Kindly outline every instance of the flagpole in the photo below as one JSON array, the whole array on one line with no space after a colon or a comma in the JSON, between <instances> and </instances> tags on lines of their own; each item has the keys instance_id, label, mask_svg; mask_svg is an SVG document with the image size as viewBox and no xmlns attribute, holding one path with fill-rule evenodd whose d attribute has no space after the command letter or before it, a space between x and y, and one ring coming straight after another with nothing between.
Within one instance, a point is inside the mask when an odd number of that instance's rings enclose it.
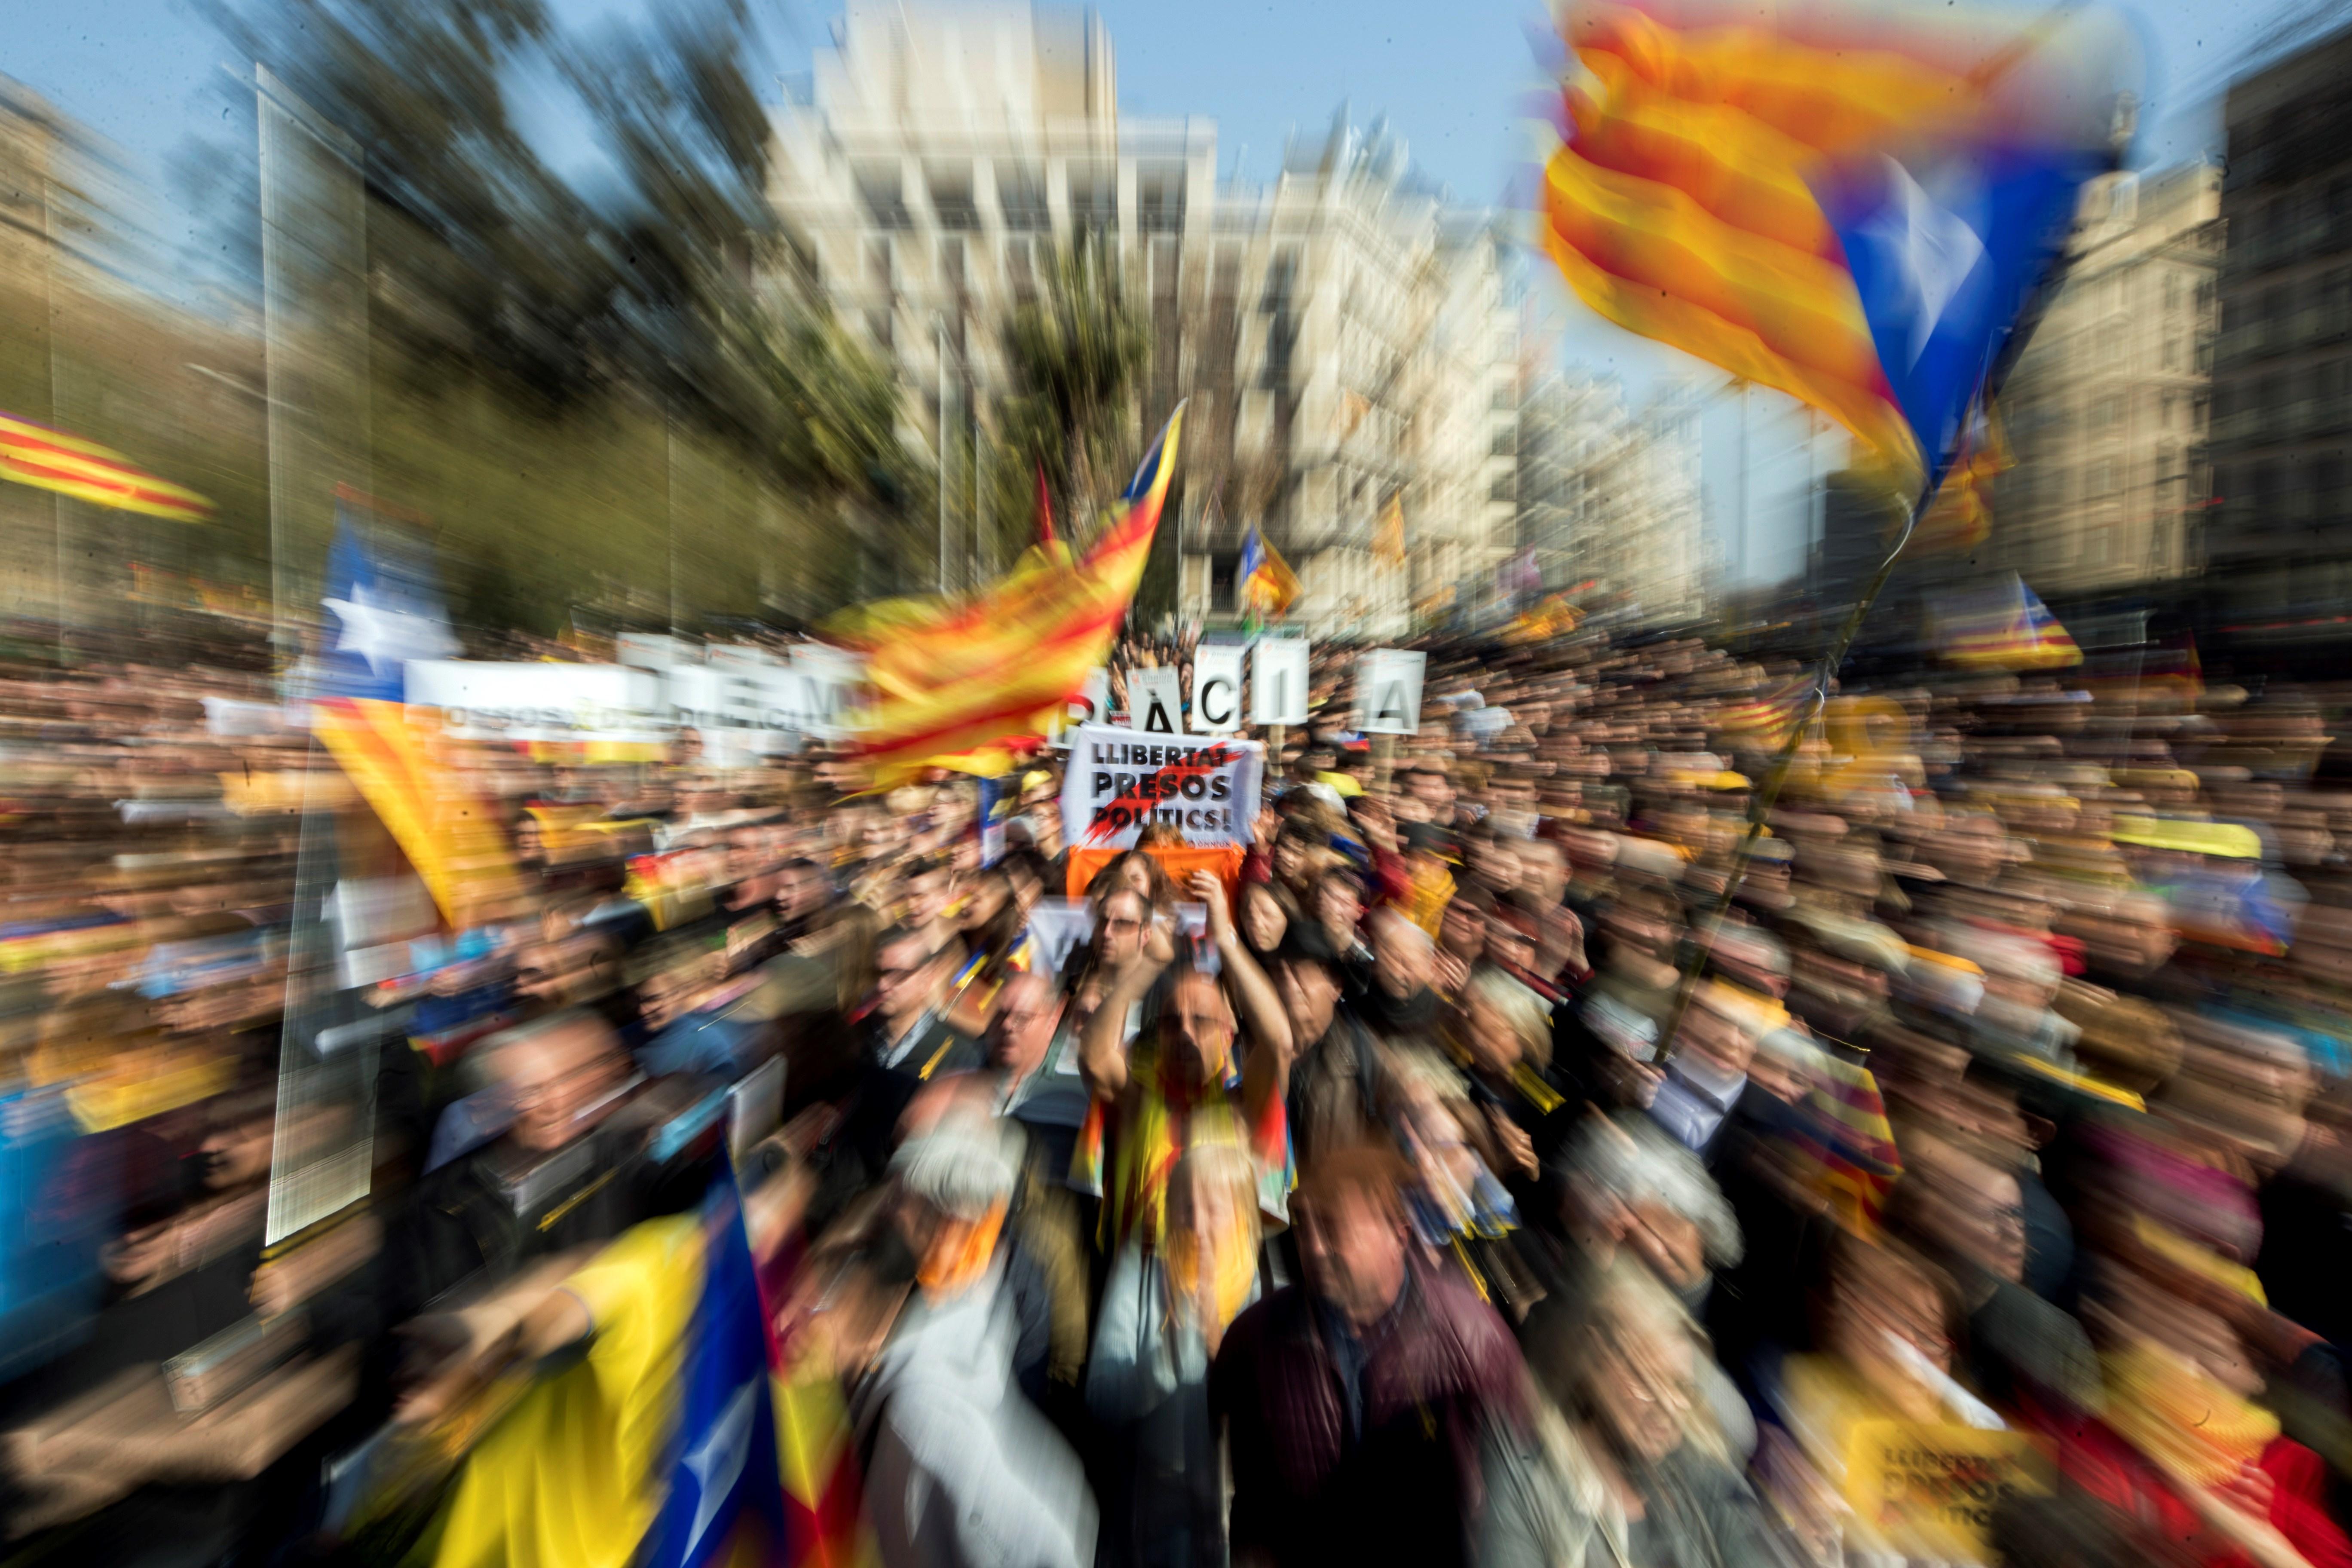
<instances>
[{"instance_id":1,"label":"flagpole","mask_svg":"<svg viewBox=\"0 0 2352 1568\"><path fill-rule=\"evenodd\" d=\"M938 501L937 592L943 596L948 593L948 510L947 487L948 372L945 315L935 314L938 363L938 412L935 419L938 472Z\"/></svg>"},{"instance_id":2,"label":"flagpole","mask_svg":"<svg viewBox=\"0 0 2352 1568\"><path fill-rule=\"evenodd\" d=\"M1908 509L1903 530L1851 609L1832 646L1826 650L1815 674L1803 711L1779 749L1762 790L1751 798L1748 823L1722 887L1706 913L1694 923L1679 958L1680 975L1666 1025L1660 1037L1654 1065L1664 1066L1674 1054L1679 1026L1696 989L1707 949L1744 880L1757 845L1783 786L1799 748L1825 709L1829 686L1935 496L1936 485L1926 481Z\"/></svg>"}]
</instances>

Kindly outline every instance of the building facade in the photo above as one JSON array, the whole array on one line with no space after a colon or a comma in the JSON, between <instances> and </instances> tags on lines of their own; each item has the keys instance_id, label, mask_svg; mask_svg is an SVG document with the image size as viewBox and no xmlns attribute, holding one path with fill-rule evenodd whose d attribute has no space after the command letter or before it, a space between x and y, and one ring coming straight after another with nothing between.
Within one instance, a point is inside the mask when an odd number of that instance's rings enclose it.
<instances>
[{"instance_id":1,"label":"building facade","mask_svg":"<svg viewBox=\"0 0 2352 1568\"><path fill-rule=\"evenodd\" d=\"M2041 592L2095 592L2178 579L2199 564L2200 528L2213 489L2205 456L2221 249L2221 170L2201 163L2152 174L2107 175L2086 188L2070 245L2067 274L2006 384L1997 410L2016 463L1994 483L1991 534L1974 553L1975 565L2015 569Z\"/></svg>"},{"instance_id":2,"label":"building facade","mask_svg":"<svg viewBox=\"0 0 2352 1568\"><path fill-rule=\"evenodd\" d=\"M1618 597L1643 621L1664 622L1696 618L1706 609L1699 405L1692 390L1675 383L1661 389L1638 411L1631 410L1615 378L1583 378L1553 371L1529 378L1521 396L1517 434L1517 523L1520 545L1534 551L1547 590L1590 584L1597 595Z\"/></svg>"},{"instance_id":3,"label":"building facade","mask_svg":"<svg viewBox=\"0 0 2352 1568\"><path fill-rule=\"evenodd\" d=\"M2221 328L2214 371L2211 452L2218 503L2206 544L2218 592L2238 605L2293 616L2298 608L2338 608L2352 585L2352 475L2344 447L2352 431L2352 103L2342 86L2352 67L2352 32L2347 30L2232 85L2226 102L2229 163L2220 204L2228 238L2221 273Z\"/></svg>"},{"instance_id":4,"label":"building facade","mask_svg":"<svg viewBox=\"0 0 2352 1568\"><path fill-rule=\"evenodd\" d=\"M1238 612L1235 565L1245 530L1260 524L1302 580L1291 622L1314 635L1396 636L1454 580L1487 571L1514 547L1516 333L1501 231L1486 215L1457 209L1412 174L1401 140L1339 116L1326 137L1294 142L1270 184L1218 184L1215 125L1202 119L1122 117L1110 39L1099 18L993 0L951 8L852 1L810 76L776 113L772 199L801 273L893 364L923 440L971 421L984 442L991 399L1005 384L1001 330L1062 248L1091 234L1107 241L1151 320L1154 350L1137 413L1138 447L1180 398L1189 398L1178 498L1164 526L1179 530L1179 614L1205 619ZM1382 517L1392 500L1402 507L1406 557L1378 548Z\"/></svg>"}]
</instances>

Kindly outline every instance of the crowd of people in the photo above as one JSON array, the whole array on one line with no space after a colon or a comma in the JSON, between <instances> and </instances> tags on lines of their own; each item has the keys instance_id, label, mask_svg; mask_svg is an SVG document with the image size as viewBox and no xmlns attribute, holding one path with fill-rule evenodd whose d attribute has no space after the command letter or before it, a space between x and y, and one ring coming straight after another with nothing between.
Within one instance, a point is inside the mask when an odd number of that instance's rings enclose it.
<instances>
[{"instance_id":1,"label":"crowd of people","mask_svg":"<svg viewBox=\"0 0 2352 1568\"><path fill-rule=\"evenodd\" d=\"M938 1564L1462 1563L1633 1568L1904 1563L2352 1565L2352 1295L2346 1040L2352 1036L2352 787L2330 783L2332 691L1921 667L1841 689L1809 726L1789 675L1699 641L1562 627L1432 649L1418 734L1379 742L1351 731L1350 653L1318 649L1313 721L1280 734L1247 848L1217 864L1160 841L1091 857L1066 843L1051 748L989 786L957 773L870 795L844 750L712 764L688 736L660 757L607 763L562 748L450 746L445 761L497 815L521 880L467 930L412 911L391 838L272 687L259 644L147 649L68 671L20 662L0 689L8 908L0 923L8 1075L0 1113L0 1512L22 1561L633 1564L663 1505L698 1235L716 1184L737 1191L801 1474L790 1531L895 1568ZM334 1179L364 1196L288 1230ZM1777 800L1748 828L1794 725Z\"/></svg>"}]
</instances>

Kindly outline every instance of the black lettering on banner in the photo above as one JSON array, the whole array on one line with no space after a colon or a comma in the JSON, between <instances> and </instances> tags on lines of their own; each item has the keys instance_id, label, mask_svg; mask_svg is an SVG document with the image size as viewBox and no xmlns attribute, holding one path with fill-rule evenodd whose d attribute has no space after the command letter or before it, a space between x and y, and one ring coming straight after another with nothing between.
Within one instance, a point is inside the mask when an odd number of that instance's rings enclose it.
<instances>
[{"instance_id":1,"label":"black lettering on banner","mask_svg":"<svg viewBox=\"0 0 2352 1568\"><path fill-rule=\"evenodd\" d=\"M1220 801L1229 799L1230 790L1230 780L1224 773L1219 773L1210 779L1210 798Z\"/></svg>"},{"instance_id":2,"label":"black lettering on banner","mask_svg":"<svg viewBox=\"0 0 2352 1568\"><path fill-rule=\"evenodd\" d=\"M1223 725L1234 720L1238 696L1237 683L1227 678L1220 676L1201 683L1196 689L1194 701L1196 709L1206 724ZM1219 710L1213 710L1211 706L1213 693L1232 693L1232 699L1223 702Z\"/></svg>"},{"instance_id":3,"label":"black lettering on banner","mask_svg":"<svg viewBox=\"0 0 2352 1568\"><path fill-rule=\"evenodd\" d=\"M1178 731L1165 702L1158 692L1154 690L1149 700L1143 721L1138 728L1147 732L1172 734Z\"/></svg>"},{"instance_id":4,"label":"black lettering on banner","mask_svg":"<svg viewBox=\"0 0 2352 1568\"><path fill-rule=\"evenodd\" d=\"M1206 794L1207 781L1196 773L1181 779L1181 792L1187 799L1200 799Z\"/></svg>"},{"instance_id":5,"label":"black lettering on banner","mask_svg":"<svg viewBox=\"0 0 2352 1568\"><path fill-rule=\"evenodd\" d=\"M1110 792L1114 775L1107 771L1098 771L1093 773L1091 784L1091 793L1098 797Z\"/></svg>"},{"instance_id":6,"label":"black lettering on banner","mask_svg":"<svg viewBox=\"0 0 2352 1568\"><path fill-rule=\"evenodd\" d=\"M1134 792L1136 782L1136 775L1129 773L1118 773L1114 775L1114 791L1117 795L1125 795Z\"/></svg>"}]
</instances>

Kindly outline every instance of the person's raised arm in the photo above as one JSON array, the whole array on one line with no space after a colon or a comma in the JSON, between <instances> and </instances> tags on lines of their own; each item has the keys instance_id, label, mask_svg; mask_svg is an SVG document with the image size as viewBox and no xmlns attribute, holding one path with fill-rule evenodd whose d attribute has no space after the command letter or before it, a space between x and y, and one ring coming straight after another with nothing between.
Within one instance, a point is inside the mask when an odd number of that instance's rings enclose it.
<instances>
[{"instance_id":1,"label":"person's raised arm","mask_svg":"<svg viewBox=\"0 0 2352 1568\"><path fill-rule=\"evenodd\" d=\"M1295 1041L1288 1016L1275 986L1237 933L1222 881L1213 872L1200 871L1191 879L1191 889L1206 903L1210 933L1214 941L1238 1019L1249 1032L1252 1047L1242 1061L1245 1111L1255 1121L1271 1098L1286 1096Z\"/></svg>"},{"instance_id":2,"label":"person's raised arm","mask_svg":"<svg viewBox=\"0 0 2352 1568\"><path fill-rule=\"evenodd\" d=\"M1145 952L1120 968L1080 1034L1080 1069L1093 1098L1103 1100L1114 1100L1125 1088L1129 1076L1125 1022L1129 1009L1142 999L1165 966Z\"/></svg>"}]
</instances>

